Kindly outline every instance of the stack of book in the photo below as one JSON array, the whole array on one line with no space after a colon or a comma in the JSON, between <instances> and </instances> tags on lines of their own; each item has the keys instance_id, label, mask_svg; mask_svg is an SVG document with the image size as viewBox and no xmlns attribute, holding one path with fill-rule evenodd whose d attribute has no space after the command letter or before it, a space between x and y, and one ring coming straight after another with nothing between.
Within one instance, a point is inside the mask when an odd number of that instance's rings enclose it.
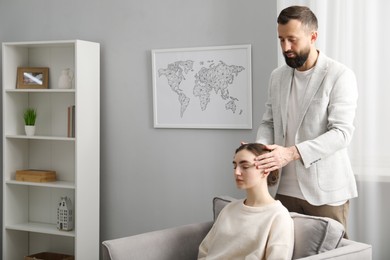
<instances>
[{"instance_id":1,"label":"stack of book","mask_svg":"<svg viewBox=\"0 0 390 260\"><path fill-rule=\"evenodd\" d=\"M68 121L67 136L70 137L75 137L75 105L71 105L73 106L69 106L67 110L68 114Z\"/></svg>"}]
</instances>

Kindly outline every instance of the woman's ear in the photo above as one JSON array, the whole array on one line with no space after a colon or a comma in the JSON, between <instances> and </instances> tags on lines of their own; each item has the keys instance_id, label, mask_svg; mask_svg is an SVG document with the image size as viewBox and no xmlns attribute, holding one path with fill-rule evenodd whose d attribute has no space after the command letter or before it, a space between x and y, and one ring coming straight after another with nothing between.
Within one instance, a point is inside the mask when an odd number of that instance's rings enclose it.
<instances>
[{"instance_id":1,"label":"woman's ear","mask_svg":"<svg viewBox=\"0 0 390 260\"><path fill-rule=\"evenodd\" d=\"M267 178L270 172L265 172L263 169L261 173L262 175L262 176Z\"/></svg>"}]
</instances>

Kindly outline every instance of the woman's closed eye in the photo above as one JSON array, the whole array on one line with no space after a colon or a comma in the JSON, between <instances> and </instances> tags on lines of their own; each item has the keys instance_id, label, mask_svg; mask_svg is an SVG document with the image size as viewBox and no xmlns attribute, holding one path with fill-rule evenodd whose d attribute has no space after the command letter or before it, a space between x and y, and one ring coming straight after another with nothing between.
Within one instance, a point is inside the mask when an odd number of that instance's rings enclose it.
<instances>
[{"instance_id":1,"label":"woman's closed eye","mask_svg":"<svg viewBox=\"0 0 390 260\"><path fill-rule=\"evenodd\" d=\"M246 170L251 168L255 166L255 164L253 163L250 164L250 163L239 164L239 166L236 165L238 164L233 163L233 169L236 170L237 168L238 167L242 170Z\"/></svg>"}]
</instances>

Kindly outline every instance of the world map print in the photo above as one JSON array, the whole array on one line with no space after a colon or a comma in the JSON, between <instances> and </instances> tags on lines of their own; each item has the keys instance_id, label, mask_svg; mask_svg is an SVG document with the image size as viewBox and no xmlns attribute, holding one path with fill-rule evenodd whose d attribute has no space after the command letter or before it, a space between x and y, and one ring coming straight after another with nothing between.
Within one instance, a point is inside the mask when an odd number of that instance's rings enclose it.
<instances>
[{"instance_id":1,"label":"world map print","mask_svg":"<svg viewBox=\"0 0 390 260\"><path fill-rule=\"evenodd\" d=\"M189 60L179 60L168 64L166 67L158 68L158 77L165 77L170 90L177 95L177 100L180 105L180 117L184 116L187 109L191 102L196 102L202 111L207 111L208 106L215 96L222 99L224 102L224 109L236 113L241 114L243 109L237 110L237 102L239 102L238 98L231 95L230 94L229 88L233 86L235 80L245 68L242 66L232 64L228 64L221 60L217 61L211 60L203 60L199 61ZM191 92L185 91L185 86L191 86L192 90Z\"/></svg>"},{"instance_id":2,"label":"world map print","mask_svg":"<svg viewBox=\"0 0 390 260\"><path fill-rule=\"evenodd\" d=\"M192 48L156 49L151 50L152 58L153 102L154 128L193 128L222 129L252 129L252 103L251 44L238 45L199 47Z\"/></svg>"}]
</instances>

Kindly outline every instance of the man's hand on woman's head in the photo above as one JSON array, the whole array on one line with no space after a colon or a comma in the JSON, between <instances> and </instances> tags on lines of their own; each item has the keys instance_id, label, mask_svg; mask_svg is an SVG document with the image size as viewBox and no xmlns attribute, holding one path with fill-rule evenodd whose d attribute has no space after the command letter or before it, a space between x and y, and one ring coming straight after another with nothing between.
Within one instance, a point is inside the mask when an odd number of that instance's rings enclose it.
<instances>
[{"instance_id":1,"label":"man's hand on woman's head","mask_svg":"<svg viewBox=\"0 0 390 260\"><path fill-rule=\"evenodd\" d=\"M266 145L266 148L271 152L260 155L255 158L255 165L257 169L262 169L266 172L270 172L279 169L283 167L289 163L294 160L300 159L299 153L296 147L294 146L289 147L285 147L277 145Z\"/></svg>"}]
</instances>

